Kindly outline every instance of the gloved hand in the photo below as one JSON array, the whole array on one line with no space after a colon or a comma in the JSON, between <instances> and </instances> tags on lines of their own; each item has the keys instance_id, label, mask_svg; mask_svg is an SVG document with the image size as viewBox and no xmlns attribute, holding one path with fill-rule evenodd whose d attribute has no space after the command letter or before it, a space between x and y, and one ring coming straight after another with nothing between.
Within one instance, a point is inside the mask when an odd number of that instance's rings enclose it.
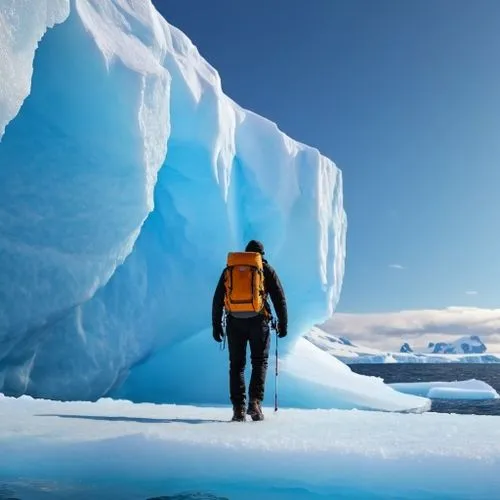
<instances>
[{"instance_id":1,"label":"gloved hand","mask_svg":"<svg viewBox=\"0 0 500 500\"><path fill-rule=\"evenodd\" d=\"M278 324L278 336L279 338L283 338L287 336L287 326L280 324Z\"/></svg>"},{"instance_id":2,"label":"gloved hand","mask_svg":"<svg viewBox=\"0 0 500 500\"><path fill-rule=\"evenodd\" d=\"M223 331L222 327L213 327L213 336L214 340L220 343L221 342L222 342L224 334Z\"/></svg>"}]
</instances>

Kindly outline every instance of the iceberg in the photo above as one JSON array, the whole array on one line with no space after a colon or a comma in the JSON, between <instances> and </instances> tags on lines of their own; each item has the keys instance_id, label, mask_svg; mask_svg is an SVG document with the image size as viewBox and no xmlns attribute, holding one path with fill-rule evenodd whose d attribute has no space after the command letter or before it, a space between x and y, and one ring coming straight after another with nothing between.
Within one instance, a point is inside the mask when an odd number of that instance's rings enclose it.
<instances>
[{"instance_id":1,"label":"iceberg","mask_svg":"<svg viewBox=\"0 0 500 500\"><path fill-rule=\"evenodd\" d=\"M404 383L393 383L388 385L396 390L408 394L416 395L432 399L465 400L488 400L500 398L496 390L485 382L473 379L471 380L448 382L426 382Z\"/></svg>"},{"instance_id":2,"label":"iceberg","mask_svg":"<svg viewBox=\"0 0 500 500\"><path fill-rule=\"evenodd\" d=\"M258 498L316 500L332 497L353 500L377 500L390 498L452 500L490 500L497 497L500 486L500 432L498 417L428 413L422 415L356 411L284 409L274 413L271 408L265 408L266 420L262 422L228 423L231 412L226 408L141 404L105 399L96 403L43 401L24 396L19 399L0 397L1 424L0 429L0 490L5 497L15 498L92 499L99 500L118 498L125 500L163 498L189 500L234 498L246 500Z\"/></svg>"},{"instance_id":3,"label":"iceberg","mask_svg":"<svg viewBox=\"0 0 500 500\"><path fill-rule=\"evenodd\" d=\"M423 412L431 407L428 399L396 392L378 379L361 377L301 340L301 334L314 324L331 316L338 300L344 272L346 222L340 169L316 150L291 139L272 122L240 107L223 93L218 72L205 61L188 38L159 15L149 0L78 0L37 3L33 11L29 2L17 3L0 1L2 55L0 72L13 76L0 82L0 122L5 124L0 141L0 391L9 396L29 395L37 398L95 401L106 396L141 402L196 404L227 404L227 352L220 353L209 331L212 294L229 249L241 248L250 238L260 238L284 285L290 310L289 336L280 345L280 405L348 408ZM273 397L273 377L270 369L266 401Z\"/></svg>"},{"instance_id":4,"label":"iceberg","mask_svg":"<svg viewBox=\"0 0 500 500\"><path fill-rule=\"evenodd\" d=\"M299 340L311 325L332 316L339 296L344 272L346 222L340 169L315 149L292 140L272 122L240 107L223 93L218 72L205 61L188 38L159 15L149 0L81 0L19 3L3 0L0 4L2 56L0 92L0 345L0 391L8 395L67 400L97 400L103 397L126 397L134 401L212 403L227 402L227 361L212 341L209 329L211 298L228 250L242 247L250 237L261 239L284 284L290 311L289 337L280 343L280 402L336 406L405 411L426 411L429 400L396 392L376 379L362 378ZM345 387L334 380L341 372ZM268 395L274 381L268 377Z\"/></svg>"}]
</instances>

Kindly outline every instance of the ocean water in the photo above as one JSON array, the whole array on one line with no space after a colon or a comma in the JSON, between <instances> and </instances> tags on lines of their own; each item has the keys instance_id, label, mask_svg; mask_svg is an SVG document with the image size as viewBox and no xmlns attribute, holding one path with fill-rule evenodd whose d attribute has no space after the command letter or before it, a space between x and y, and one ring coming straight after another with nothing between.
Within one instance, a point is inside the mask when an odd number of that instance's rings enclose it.
<instances>
[{"instance_id":1,"label":"ocean water","mask_svg":"<svg viewBox=\"0 0 500 500\"><path fill-rule=\"evenodd\" d=\"M349 366L354 372L365 375L382 377L386 383L397 383L443 381L447 382L474 379L486 382L500 394L500 364L465 364L461 363L433 364L414 364L397 363L393 364L356 364ZM484 401L433 400L431 412L486 415L500 415L500 399Z\"/></svg>"}]
</instances>

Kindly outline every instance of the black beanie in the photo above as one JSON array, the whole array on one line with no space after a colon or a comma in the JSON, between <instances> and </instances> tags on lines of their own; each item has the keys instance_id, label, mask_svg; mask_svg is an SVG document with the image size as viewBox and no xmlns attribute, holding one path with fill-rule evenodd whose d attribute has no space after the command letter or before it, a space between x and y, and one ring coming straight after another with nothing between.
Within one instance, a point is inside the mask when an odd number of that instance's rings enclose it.
<instances>
[{"instance_id":1,"label":"black beanie","mask_svg":"<svg viewBox=\"0 0 500 500\"><path fill-rule=\"evenodd\" d=\"M261 241L254 240L250 240L252 241L249 241L246 247L245 251L250 252L257 252L263 255L265 254L264 247L264 246Z\"/></svg>"}]
</instances>

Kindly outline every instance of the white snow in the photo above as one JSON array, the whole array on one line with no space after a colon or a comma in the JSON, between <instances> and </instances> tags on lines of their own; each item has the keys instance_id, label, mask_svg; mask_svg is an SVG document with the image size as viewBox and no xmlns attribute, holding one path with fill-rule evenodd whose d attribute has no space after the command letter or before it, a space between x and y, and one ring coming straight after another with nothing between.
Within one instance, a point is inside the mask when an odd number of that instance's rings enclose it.
<instances>
[{"instance_id":1,"label":"white snow","mask_svg":"<svg viewBox=\"0 0 500 500\"><path fill-rule=\"evenodd\" d=\"M0 390L11 395L27 394L56 399L94 399L124 390L131 399L141 399L143 386L147 385L151 401L172 401L177 395L160 390L166 377L159 371L151 384L157 357L171 367L207 356L206 373L198 369L196 381L208 375L218 360L216 347L193 343L187 360L174 355L181 341L209 337L211 296L229 250L241 249L250 238L263 239L268 257L283 281L290 309L289 337L281 345L283 355L292 350L301 333L332 314L339 296L344 272L346 217L343 207L342 175L333 162L312 148L288 138L275 124L237 105L223 93L219 75L184 34L166 22L148 0L116 0L28 1L0 0L0 129L7 125L0 146ZM206 397L201 388L193 401ZM200 387L188 379L186 385Z\"/></svg>"},{"instance_id":2,"label":"white snow","mask_svg":"<svg viewBox=\"0 0 500 500\"><path fill-rule=\"evenodd\" d=\"M433 399L447 399L451 400L455 399L464 400L481 400L498 399L500 396L490 385L482 381L472 379L472 380L449 382L426 382L404 383L395 383L389 384L391 387L403 393L416 395Z\"/></svg>"},{"instance_id":3,"label":"white snow","mask_svg":"<svg viewBox=\"0 0 500 500\"><path fill-rule=\"evenodd\" d=\"M411 415L333 410L280 410L276 413L267 407L264 422L228 423L231 413L229 408L204 408L189 406L134 404L120 401L102 400L96 403L62 403L36 400L26 397L15 399L0 397L0 484L13 495L28 499L46 497L33 495L49 491L52 498L101 500L107 498L140 499L189 491L208 492L221 497L244 499L256 498L291 499L327 498L360 499L402 498L409 499L494 499L500 487L500 428L497 417L436 414Z\"/></svg>"}]
</instances>

